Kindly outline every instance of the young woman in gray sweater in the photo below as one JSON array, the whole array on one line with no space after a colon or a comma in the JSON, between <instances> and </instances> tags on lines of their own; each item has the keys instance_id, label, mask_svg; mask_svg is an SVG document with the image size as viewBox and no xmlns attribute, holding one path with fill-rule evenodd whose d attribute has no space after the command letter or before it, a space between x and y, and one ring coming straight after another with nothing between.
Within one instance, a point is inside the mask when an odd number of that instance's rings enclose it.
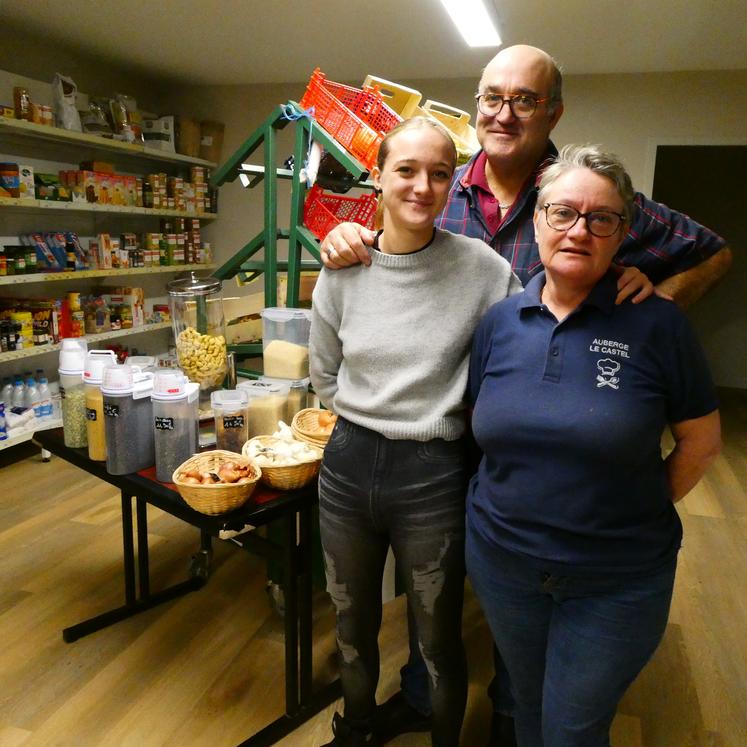
<instances>
[{"instance_id":1,"label":"young woman in gray sweater","mask_svg":"<svg viewBox=\"0 0 747 747\"><path fill-rule=\"evenodd\" d=\"M386 552L391 545L416 624L419 646L427 666L433 711L432 744L457 746L466 702L467 678L461 631L464 570L464 524L467 471L463 436L466 428L465 394L470 346L475 326L491 305L522 288L506 261L483 242L435 229L432 223L445 204L457 154L448 132L434 120L414 117L388 133L381 146L373 179L382 196L383 228L371 253L371 266L358 265L341 276L323 269L314 292L310 352L312 383L323 404L340 416L325 451L319 486L321 532L328 588L337 610L337 636L345 707L344 716L334 715L332 745L375 744L375 694L379 673L378 635L381 619L381 585Z\"/></svg>"}]
</instances>

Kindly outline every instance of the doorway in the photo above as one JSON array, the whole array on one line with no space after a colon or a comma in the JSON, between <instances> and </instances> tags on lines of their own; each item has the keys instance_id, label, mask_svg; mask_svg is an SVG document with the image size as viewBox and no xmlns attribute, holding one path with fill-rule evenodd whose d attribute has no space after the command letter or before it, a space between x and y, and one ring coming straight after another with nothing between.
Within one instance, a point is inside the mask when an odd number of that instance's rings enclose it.
<instances>
[{"instance_id":1,"label":"doorway","mask_svg":"<svg viewBox=\"0 0 747 747\"><path fill-rule=\"evenodd\" d=\"M652 198L686 214L724 237L733 253L733 266L720 284L687 312L706 352L716 384L720 386L747 389L747 264L743 251L747 244L747 228L744 217L747 206L747 145L658 145L656 151Z\"/></svg>"}]
</instances>

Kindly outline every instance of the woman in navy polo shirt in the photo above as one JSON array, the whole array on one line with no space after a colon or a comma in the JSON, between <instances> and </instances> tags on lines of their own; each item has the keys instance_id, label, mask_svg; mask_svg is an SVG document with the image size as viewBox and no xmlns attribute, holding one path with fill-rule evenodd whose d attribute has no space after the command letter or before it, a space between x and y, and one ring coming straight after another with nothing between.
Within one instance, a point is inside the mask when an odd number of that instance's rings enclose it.
<instances>
[{"instance_id":1,"label":"woman in navy polo shirt","mask_svg":"<svg viewBox=\"0 0 747 747\"><path fill-rule=\"evenodd\" d=\"M615 305L616 279L609 266L624 236L631 214L633 188L621 162L593 146L568 146L542 177L534 220L544 272L530 280L525 291L492 307L475 335L470 371L470 397L474 407L473 430L484 455L470 486L467 516L467 569L511 678L519 747L606 747L618 700L657 648L666 627L682 530L674 504L696 485L721 446L716 396L705 359L685 316L669 301L653 296L640 304ZM667 425L674 436L675 449L663 459L659 441Z\"/></svg>"}]
</instances>

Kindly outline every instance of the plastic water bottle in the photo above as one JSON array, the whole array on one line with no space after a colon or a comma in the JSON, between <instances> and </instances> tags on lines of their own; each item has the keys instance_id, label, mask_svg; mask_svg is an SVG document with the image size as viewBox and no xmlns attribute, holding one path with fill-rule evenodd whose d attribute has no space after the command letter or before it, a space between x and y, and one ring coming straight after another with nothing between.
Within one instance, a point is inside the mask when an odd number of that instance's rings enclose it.
<instances>
[{"instance_id":1,"label":"plastic water bottle","mask_svg":"<svg viewBox=\"0 0 747 747\"><path fill-rule=\"evenodd\" d=\"M11 377L4 377L3 382L2 392L0 395L0 399L5 405L8 410L12 405L13 381Z\"/></svg>"},{"instance_id":2,"label":"plastic water bottle","mask_svg":"<svg viewBox=\"0 0 747 747\"><path fill-rule=\"evenodd\" d=\"M30 373L26 381L26 386L24 396L24 407L35 410L33 411L36 416L39 404L39 394L35 379Z\"/></svg>"},{"instance_id":3,"label":"plastic water bottle","mask_svg":"<svg viewBox=\"0 0 747 747\"><path fill-rule=\"evenodd\" d=\"M36 410L36 416L41 417L50 416L52 413L52 404L51 395L47 378L43 375L39 378L38 391L39 404Z\"/></svg>"},{"instance_id":4,"label":"plastic water bottle","mask_svg":"<svg viewBox=\"0 0 747 747\"><path fill-rule=\"evenodd\" d=\"M0 440L5 440L8 438L7 431L5 413L5 404L2 402L0 402Z\"/></svg>"},{"instance_id":5,"label":"plastic water bottle","mask_svg":"<svg viewBox=\"0 0 747 747\"><path fill-rule=\"evenodd\" d=\"M16 375L14 383L11 402L11 406L14 408L24 408L25 392L25 387L21 375Z\"/></svg>"}]
</instances>

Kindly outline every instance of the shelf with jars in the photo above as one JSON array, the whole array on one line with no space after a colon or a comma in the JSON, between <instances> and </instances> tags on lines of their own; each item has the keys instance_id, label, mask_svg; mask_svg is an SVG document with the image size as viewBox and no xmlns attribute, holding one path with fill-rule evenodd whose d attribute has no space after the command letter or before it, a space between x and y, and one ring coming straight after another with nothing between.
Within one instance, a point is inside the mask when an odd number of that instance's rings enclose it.
<instances>
[{"instance_id":1,"label":"shelf with jars","mask_svg":"<svg viewBox=\"0 0 747 747\"><path fill-rule=\"evenodd\" d=\"M143 333L148 333L172 328L171 321L151 323L129 328L113 330L99 333L88 334L84 336L89 344L108 340ZM0 353L0 364L13 361L34 357L59 350L62 343L49 343Z\"/></svg>"},{"instance_id":2,"label":"shelf with jars","mask_svg":"<svg viewBox=\"0 0 747 747\"><path fill-rule=\"evenodd\" d=\"M129 276L187 272L189 271L208 272L217 266L214 264L183 264L177 265L141 267L126 269L82 270L73 272L39 273L20 275L0 276L0 286L53 282L69 282L80 280L101 278L112 279Z\"/></svg>"}]
</instances>

